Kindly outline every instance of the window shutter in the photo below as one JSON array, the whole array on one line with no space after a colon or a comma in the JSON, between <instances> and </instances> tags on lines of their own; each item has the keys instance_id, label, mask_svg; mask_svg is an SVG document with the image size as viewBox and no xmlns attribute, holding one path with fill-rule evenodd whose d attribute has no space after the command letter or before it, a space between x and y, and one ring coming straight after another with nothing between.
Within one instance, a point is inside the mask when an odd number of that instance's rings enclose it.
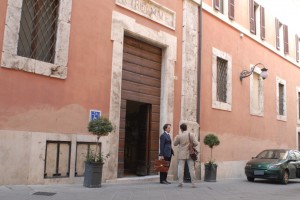
<instances>
[{"instance_id":1,"label":"window shutter","mask_svg":"<svg viewBox=\"0 0 300 200\"><path fill-rule=\"evenodd\" d=\"M299 62L299 39L298 35L295 36L296 40L296 61Z\"/></svg>"},{"instance_id":2,"label":"window shutter","mask_svg":"<svg viewBox=\"0 0 300 200\"><path fill-rule=\"evenodd\" d=\"M220 0L214 0L214 7L216 10L220 10Z\"/></svg>"},{"instance_id":3,"label":"window shutter","mask_svg":"<svg viewBox=\"0 0 300 200\"><path fill-rule=\"evenodd\" d=\"M288 26L287 25L283 25L283 29L284 43L284 53L287 54L289 53L289 49L288 38Z\"/></svg>"},{"instance_id":4,"label":"window shutter","mask_svg":"<svg viewBox=\"0 0 300 200\"><path fill-rule=\"evenodd\" d=\"M229 0L228 9L229 13L228 11L229 17L229 18L233 20L234 18L234 0Z\"/></svg>"},{"instance_id":5,"label":"window shutter","mask_svg":"<svg viewBox=\"0 0 300 200\"><path fill-rule=\"evenodd\" d=\"M250 32L255 34L256 32L255 24L255 20L254 5L254 0L249 0L249 9L250 17L249 15L250 19Z\"/></svg>"},{"instance_id":6,"label":"window shutter","mask_svg":"<svg viewBox=\"0 0 300 200\"><path fill-rule=\"evenodd\" d=\"M279 32L279 22L277 18L275 18L275 27L276 31L275 29L276 33L276 47L279 51L280 47Z\"/></svg>"},{"instance_id":7,"label":"window shutter","mask_svg":"<svg viewBox=\"0 0 300 200\"><path fill-rule=\"evenodd\" d=\"M260 6L260 25L261 35L261 39L264 40L265 38L265 12L264 7Z\"/></svg>"}]
</instances>

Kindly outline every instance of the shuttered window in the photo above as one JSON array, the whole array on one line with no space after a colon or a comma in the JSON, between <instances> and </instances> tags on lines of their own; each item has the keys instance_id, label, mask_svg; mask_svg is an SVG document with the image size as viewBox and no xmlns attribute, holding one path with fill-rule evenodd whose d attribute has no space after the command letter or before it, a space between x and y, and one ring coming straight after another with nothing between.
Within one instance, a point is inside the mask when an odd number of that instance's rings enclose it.
<instances>
[{"instance_id":1,"label":"shuttered window","mask_svg":"<svg viewBox=\"0 0 300 200\"><path fill-rule=\"evenodd\" d=\"M214 8L220 12L220 13L224 14L224 0L215 0L213 1L214 5Z\"/></svg>"},{"instance_id":2,"label":"shuttered window","mask_svg":"<svg viewBox=\"0 0 300 200\"><path fill-rule=\"evenodd\" d=\"M289 49L288 36L288 26L287 25L283 25L283 35L284 39L283 37L284 43L284 53L287 54L289 53Z\"/></svg>"},{"instance_id":3,"label":"shuttered window","mask_svg":"<svg viewBox=\"0 0 300 200\"><path fill-rule=\"evenodd\" d=\"M299 39L298 35L295 35L296 43L296 61L299 62Z\"/></svg>"},{"instance_id":4,"label":"shuttered window","mask_svg":"<svg viewBox=\"0 0 300 200\"><path fill-rule=\"evenodd\" d=\"M249 0L249 11L250 17L249 15L250 21L250 32L255 34L256 32L256 25L255 18L255 14L254 9L255 11L254 6L254 0Z\"/></svg>"},{"instance_id":5,"label":"shuttered window","mask_svg":"<svg viewBox=\"0 0 300 200\"><path fill-rule=\"evenodd\" d=\"M264 40L265 38L265 12L264 7L261 6L260 9L260 31L261 39Z\"/></svg>"},{"instance_id":6,"label":"shuttered window","mask_svg":"<svg viewBox=\"0 0 300 200\"><path fill-rule=\"evenodd\" d=\"M213 3L214 3L214 7L216 10L220 10L220 0L214 0Z\"/></svg>"},{"instance_id":7,"label":"shuttered window","mask_svg":"<svg viewBox=\"0 0 300 200\"><path fill-rule=\"evenodd\" d=\"M279 51L280 47L280 42L279 33L279 29L280 23L279 25L279 21L276 17L275 21L275 25L276 39L276 47Z\"/></svg>"},{"instance_id":8,"label":"shuttered window","mask_svg":"<svg viewBox=\"0 0 300 200\"><path fill-rule=\"evenodd\" d=\"M234 0L229 0L228 5L228 14L229 18L233 20L234 18Z\"/></svg>"}]
</instances>

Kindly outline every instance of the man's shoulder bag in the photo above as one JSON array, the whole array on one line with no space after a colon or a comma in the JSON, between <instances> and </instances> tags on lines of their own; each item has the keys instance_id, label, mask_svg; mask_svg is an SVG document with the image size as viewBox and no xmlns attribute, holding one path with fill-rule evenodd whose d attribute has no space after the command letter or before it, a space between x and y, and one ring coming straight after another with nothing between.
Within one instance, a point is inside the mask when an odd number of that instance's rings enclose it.
<instances>
[{"instance_id":1,"label":"man's shoulder bag","mask_svg":"<svg viewBox=\"0 0 300 200\"><path fill-rule=\"evenodd\" d=\"M198 158L198 151L193 147L193 143L191 141L190 136L190 132L189 135L189 153L192 160L196 161Z\"/></svg>"}]
</instances>

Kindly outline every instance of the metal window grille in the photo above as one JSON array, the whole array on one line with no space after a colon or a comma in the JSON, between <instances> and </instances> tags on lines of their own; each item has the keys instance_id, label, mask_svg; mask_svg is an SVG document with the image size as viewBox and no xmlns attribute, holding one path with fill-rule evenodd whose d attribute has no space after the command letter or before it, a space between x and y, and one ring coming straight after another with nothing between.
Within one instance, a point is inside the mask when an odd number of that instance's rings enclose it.
<instances>
[{"instance_id":1,"label":"metal window grille","mask_svg":"<svg viewBox=\"0 0 300 200\"><path fill-rule=\"evenodd\" d=\"M279 115L284 115L284 85L279 83Z\"/></svg>"},{"instance_id":2,"label":"metal window grille","mask_svg":"<svg viewBox=\"0 0 300 200\"><path fill-rule=\"evenodd\" d=\"M55 48L57 27L58 15L59 0L23 0L22 11L21 16L19 36L18 45L18 49L17 54L20 56L26 57L50 63L54 63Z\"/></svg>"},{"instance_id":3,"label":"metal window grille","mask_svg":"<svg viewBox=\"0 0 300 200\"><path fill-rule=\"evenodd\" d=\"M227 67L228 63L227 60L225 60L221 58L218 57L217 60L217 100L221 102L227 102Z\"/></svg>"}]
</instances>

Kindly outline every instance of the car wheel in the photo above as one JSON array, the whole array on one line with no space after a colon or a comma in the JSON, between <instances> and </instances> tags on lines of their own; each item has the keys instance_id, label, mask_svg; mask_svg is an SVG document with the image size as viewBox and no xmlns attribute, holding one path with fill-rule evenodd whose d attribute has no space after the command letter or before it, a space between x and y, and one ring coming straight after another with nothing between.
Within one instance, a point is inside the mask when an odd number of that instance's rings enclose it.
<instances>
[{"instance_id":1,"label":"car wheel","mask_svg":"<svg viewBox=\"0 0 300 200\"><path fill-rule=\"evenodd\" d=\"M288 185L289 179L289 175L288 171L285 170L283 175L280 181L281 181L281 183L286 185L287 183Z\"/></svg>"},{"instance_id":2,"label":"car wheel","mask_svg":"<svg viewBox=\"0 0 300 200\"><path fill-rule=\"evenodd\" d=\"M251 182L254 182L254 178L252 177L247 177L247 180Z\"/></svg>"}]
</instances>

